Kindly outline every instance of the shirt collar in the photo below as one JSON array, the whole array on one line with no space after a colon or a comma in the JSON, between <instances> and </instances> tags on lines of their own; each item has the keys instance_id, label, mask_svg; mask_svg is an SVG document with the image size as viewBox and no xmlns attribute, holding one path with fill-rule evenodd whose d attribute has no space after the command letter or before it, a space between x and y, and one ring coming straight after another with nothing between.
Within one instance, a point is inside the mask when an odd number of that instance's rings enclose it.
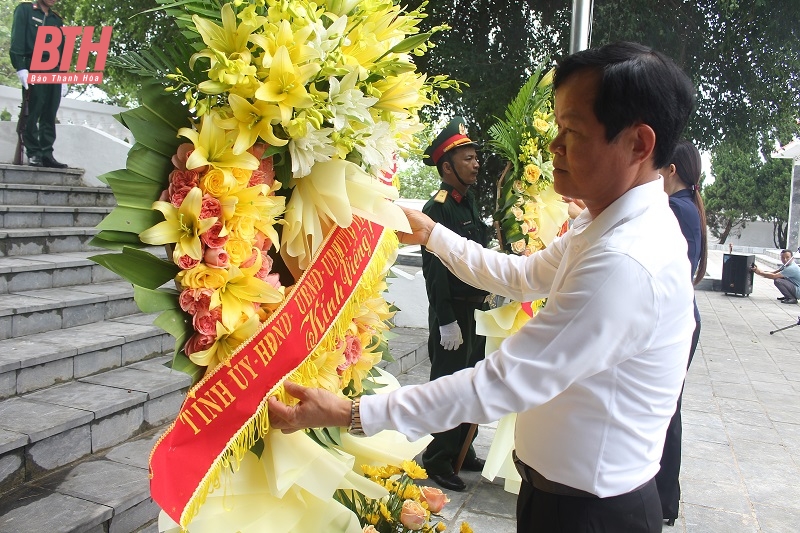
<instances>
[{"instance_id":1,"label":"shirt collar","mask_svg":"<svg viewBox=\"0 0 800 533\"><path fill-rule=\"evenodd\" d=\"M611 229L620 223L638 216L652 205L665 202L667 198L663 188L663 180L661 178L632 188L611 204L594 219L592 219L588 209L584 209L576 219L573 225L576 234L581 234L584 239L591 243L598 239Z\"/></svg>"}]
</instances>

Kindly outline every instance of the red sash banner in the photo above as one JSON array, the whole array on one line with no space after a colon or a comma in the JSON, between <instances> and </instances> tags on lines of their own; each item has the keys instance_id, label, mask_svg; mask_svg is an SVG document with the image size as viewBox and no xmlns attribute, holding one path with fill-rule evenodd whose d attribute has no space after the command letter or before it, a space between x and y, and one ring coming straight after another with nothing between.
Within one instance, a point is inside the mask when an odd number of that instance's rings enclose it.
<instances>
[{"instance_id":1,"label":"red sash banner","mask_svg":"<svg viewBox=\"0 0 800 533\"><path fill-rule=\"evenodd\" d=\"M217 482L220 469L228 465L233 453L268 428L266 400L282 384L283 380L307 360L331 331L342 311L353 296L361 278L374 258L384 231L380 225L356 217L348 228L335 227L328 235L308 268L297 282L279 309L274 312L255 336L239 348L226 363L220 365L189 391L176 419L154 447L150 459L151 496L172 519L186 528L204 500L209 488Z\"/></svg>"}]
</instances>

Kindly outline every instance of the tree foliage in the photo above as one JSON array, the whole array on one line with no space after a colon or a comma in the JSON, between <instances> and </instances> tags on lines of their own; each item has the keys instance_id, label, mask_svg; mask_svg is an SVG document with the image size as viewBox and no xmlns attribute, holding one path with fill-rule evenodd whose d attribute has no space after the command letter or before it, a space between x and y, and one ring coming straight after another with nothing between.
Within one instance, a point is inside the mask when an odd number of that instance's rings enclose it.
<instances>
[{"instance_id":1,"label":"tree foliage","mask_svg":"<svg viewBox=\"0 0 800 533\"><path fill-rule=\"evenodd\" d=\"M690 121L685 135L703 149L712 149L731 136L738 138L777 139L784 144L800 131L796 118L800 113L800 2L791 0L595 0L593 14L592 47L623 39L637 41L666 53L688 73L697 87L697 109ZM571 3L567 0L474 0L468 1L444 0L430 5L428 25L449 23L453 29L441 35L435 52L422 60L421 70L433 74L446 74L469 83L462 94L445 95L441 106L431 112L435 115L463 115L470 126L470 136L481 141L487 141L487 131L540 60L545 56L562 57L568 52ZM504 164L487 153L482 179L477 192L487 214L494 207L494 184Z\"/></svg>"}]
</instances>

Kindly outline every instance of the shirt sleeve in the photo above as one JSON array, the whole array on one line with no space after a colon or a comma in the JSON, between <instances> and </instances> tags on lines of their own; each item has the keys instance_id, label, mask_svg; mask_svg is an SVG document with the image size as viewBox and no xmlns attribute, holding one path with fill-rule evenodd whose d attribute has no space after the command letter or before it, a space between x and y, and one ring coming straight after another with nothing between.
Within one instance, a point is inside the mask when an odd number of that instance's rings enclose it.
<instances>
[{"instance_id":1,"label":"shirt sleeve","mask_svg":"<svg viewBox=\"0 0 800 533\"><path fill-rule=\"evenodd\" d=\"M450 428L464 422L485 423L496 420L506 414L525 411L547 402L577 382L604 371L620 371L612 367L650 348L660 310L655 282L645 268L627 255L613 252L583 254L549 298L545 307L518 332L505 340L497 351L475 366L421 385L403 388L388 394L362 397L362 423L366 432L371 435L383 429L395 429L413 439ZM553 279L551 264L559 252L552 252L550 256L535 260L495 254L506 259L486 263L497 270L494 274L510 275L511 279L498 277L497 285L524 283L526 292L543 289L547 281L535 280L536 273L543 273ZM451 239L432 235L430 243L441 252L440 244L454 245ZM463 267L478 271L486 265L467 261ZM448 253L448 257L462 257L463 247ZM531 271L527 273L518 265L522 260Z\"/></svg>"},{"instance_id":2,"label":"shirt sleeve","mask_svg":"<svg viewBox=\"0 0 800 533\"><path fill-rule=\"evenodd\" d=\"M27 41L26 36L27 28L30 21L27 15L24 4L18 4L14 11L12 24L11 43L9 53L12 65L16 71L28 68L28 62L25 58L33 52L25 50Z\"/></svg>"}]
</instances>

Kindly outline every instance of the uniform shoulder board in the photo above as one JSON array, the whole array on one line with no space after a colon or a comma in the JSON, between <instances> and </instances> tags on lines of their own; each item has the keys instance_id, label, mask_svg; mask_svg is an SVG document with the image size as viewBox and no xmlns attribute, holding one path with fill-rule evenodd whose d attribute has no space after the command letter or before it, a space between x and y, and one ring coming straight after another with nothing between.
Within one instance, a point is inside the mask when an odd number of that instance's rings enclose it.
<instances>
[{"instance_id":1,"label":"uniform shoulder board","mask_svg":"<svg viewBox=\"0 0 800 533\"><path fill-rule=\"evenodd\" d=\"M441 190L434 196L434 201L437 203L443 204L445 201L448 195L448 191L446 190Z\"/></svg>"}]
</instances>

